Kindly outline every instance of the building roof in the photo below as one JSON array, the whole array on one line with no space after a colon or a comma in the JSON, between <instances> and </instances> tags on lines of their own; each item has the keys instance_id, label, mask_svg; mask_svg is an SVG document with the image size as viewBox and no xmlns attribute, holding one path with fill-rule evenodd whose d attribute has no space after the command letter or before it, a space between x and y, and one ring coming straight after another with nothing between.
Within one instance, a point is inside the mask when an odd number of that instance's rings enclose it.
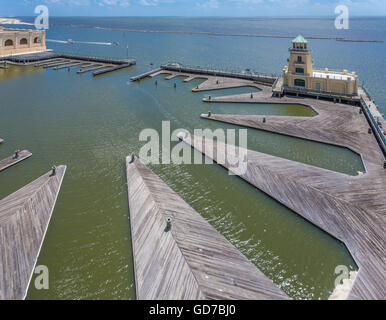
<instances>
[{"instance_id":1,"label":"building roof","mask_svg":"<svg viewBox=\"0 0 386 320\"><path fill-rule=\"evenodd\" d=\"M295 39L292 40L292 43L308 43L308 42L302 35L298 35Z\"/></svg>"},{"instance_id":2,"label":"building roof","mask_svg":"<svg viewBox=\"0 0 386 320\"><path fill-rule=\"evenodd\" d=\"M337 73L324 72L320 71L315 71L317 72L313 72L313 77L323 78L327 78L328 75L329 79L342 80L346 80L344 81L351 80L355 80L355 77L351 75L347 74Z\"/></svg>"}]
</instances>

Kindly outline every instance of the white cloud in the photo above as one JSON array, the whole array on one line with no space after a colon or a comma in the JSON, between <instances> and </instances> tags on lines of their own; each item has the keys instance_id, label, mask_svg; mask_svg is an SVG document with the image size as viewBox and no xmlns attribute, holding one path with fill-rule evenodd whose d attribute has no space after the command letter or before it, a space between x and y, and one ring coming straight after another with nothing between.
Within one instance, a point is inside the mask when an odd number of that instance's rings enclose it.
<instances>
[{"instance_id":1,"label":"white cloud","mask_svg":"<svg viewBox=\"0 0 386 320\"><path fill-rule=\"evenodd\" d=\"M199 4L201 3L197 3L197 7L198 6L202 8L212 8L210 9L218 8L219 6L219 1L217 0L207 0L209 1Z\"/></svg>"},{"instance_id":2,"label":"white cloud","mask_svg":"<svg viewBox=\"0 0 386 320\"><path fill-rule=\"evenodd\" d=\"M98 5L101 6L115 6L126 7L130 6L130 1L128 0L99 0Z\"/></svg>"}]
</instances>

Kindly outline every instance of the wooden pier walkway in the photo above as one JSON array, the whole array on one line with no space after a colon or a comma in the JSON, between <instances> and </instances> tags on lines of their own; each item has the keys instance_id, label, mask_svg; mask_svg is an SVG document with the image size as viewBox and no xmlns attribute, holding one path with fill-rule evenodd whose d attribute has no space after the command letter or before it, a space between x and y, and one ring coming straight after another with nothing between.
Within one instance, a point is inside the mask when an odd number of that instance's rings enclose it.
<instances>
[{"instance_id":1,"label":"wooden pier walkway","mask_svg":"<svg viewBox=\"0 0 386 320\"><path fill-rule=\"evenodd\" d=\"M130 78L131 81L136 81L141 80L157 72L161 71L161 68L157 68L157 69L152 70L141 74Z\"/></svg>"},{"instance_id":2,"label":"wooden pier walkway","mask_svg":"<svg viewBox=\"0 0 386 320\"><path fill-rule=\"evenodd\" d=\"M100 69L107 67L103 65L97 65L95 66L91 66L86 68L82 68L77 71L78 74L81 74L89 72Z\"/></svg>"},{"instance_id":3,"label":"wooden pier walkway","mask_svg":"<svg viewBox=\"0 0 386 320\"><path fill-rule=\"evenodd\" d=\"M246 171L241 177L292 210L344 243L358 265L359 270L349 295L347 299L385 299L386 288L385 255L384 251L386 243L384 235L386 199L383 195L386 178L385 169L381 168L377 171L354 177L254 151L248 149ZM201 141L202 137L186 136L183 140L201 152L205 154L205 144L214 145L213 160L225 158L234 160L239 151L237 147L235 152L224 143L205 139ZM228 160L220 165L233 171L232 166Z\"/></svg>"},{"instance_id":4,"label":"wooden pier walkway","mask_svg":"<svg viewBox=\"0 0 386 320\"><path fill-rule=\"evenodd\" d=\"M289 299L286 295L269 279L250 262L203 218L137 158L131 156L126 159L128 192L136 287L137 298L141 300L159 299L163 300L188 299ZM170 227L166 224L169 217L171 220Z\"/></svg>"},{"instance_id":5,"label":"wooden pier walkway","mask_svg":"<svg viewBox=\"0 0 386 320\"><path fill-rule=\"evenodd\" d=\"M146 77L153 77L157 76L161 74L169 74L164 80L169 80L179 76L187 78L182 81L188 82L194 79L202 79L206 80L191 90L194 92L224 89L236 88L243 87L249 87L259 89L257 90L267 91L269 87L267 87L261 83L244 79L240 79L228 77L220 76L216 76L200 74L195 74L183 72L171 71L160 68L144 74L131 78L132 79L142 79Z\"/></svg>"},{"instance_id":6,"label":"wooden pier walkway","mask_svg":"<svg viewBox=\"0 0 386 320\"><path fill-rule=\"evenodd\" d=\"M92 74L95 76L104 74L129 67L135 65L137 61L130 59L115 59L95 57L75 55L71 54L52 52L41 52L43 53L26 54L15 56L4 57L3 60L11 64L20 65L35 65L35 67L42 67L46 69L51 68L58 70L83 65L95 65L95 70L103 68L106 68ZM83 69L81 73L92 71ZM100 68L96 68L96 66L100 66Z\"/></svg>"},{"instance_id":7,"label":"wooden pier walkway","mask_svg":"<svg viewBox=\"0 0 386 320\"><path fill-rule=\"evenodd\" d=\"M0 172L32 156L32 153L27 150L23 150L19 152L18 157L15 157L15 155L10 156L2 160L0 160Z\"/></svg>"},{"instance_id":8,"label":"wooden pier walkway","mask_svg":"<svg viewBox=\"0 0 386 320\"><path fill-rule=\"evenodd\" d=\"M0 201L0 300L20 300L25 298L48 226L62 182L65 172L67 166L60 166L56 168L56 174L52 176L52 171L49 172L12 194Z\"/></svg>"},{"instance_id":9,"label":"wooden pier walkway","mask_svg":"<svg viewBox=\"0 0 386 320\"><path fill-rule=\"evenodd\" d=\"M129 63L125 64L116 66L112 66L112 67L101 70L100 70L93 72L93 76L97 76L101 75L115 71L127 68L132 66L136 63Z\"/></svg>"},{"instance_id":10,"label":"wooden pier walkway","mask_svg":"<svg viewBox=\"0 0 386 320\"><path fill-rule=\"evenodd\" d=\"M238 81L243 80L248 81L248 84L258 83L268 85L272 85L276 81L277 77L267 75L259 74L240 73L234 72L230 72L218 70L210 70L204 69L170 65L166 64L160 66L160 68L153 70L131 78L132 81L140 80L149 76L152 77L156 76L160 74L168 74L170 75L164 79L169 80L178 76L186 76L185 82L191 81L196 78L217 79L228 79L228 82L234 80Z\"/></svg>"},{"instance_id":11,"label":"wooden pier walkway","mask_svg":"<svg viewBox=\"0 0 386 320\"><path fill-rule=\"evenodd\" d=\"M352 176L319 168L254 151L248 150L247 170L241 177L286 206L344 243L359 267L359 271L348 298L353 299L386 299L386 262L385 249L386 245L385 234L386 198L384 194L386 182L386 171L383 167L385 159L373 134L368 132L369 124L364 114L359 112L361 108L313 99L281 98L271 98L267 89L251 96L247 94L211 98L210 102L263 103L284 103L308 105L319 114L313 117L299 117L254 115L202 114L203 118L297 137L327 143L349 148L361 156L366 172L357 176ZM205 139L204 144L214 144L214 160L221 159L219 155L225 157L230 153L225 144ZM204 148L197 142L197 137L187 137L183 140L205 154ZM230 163L219 163L227 168L231 168Z\"/></svg>"},{"instance_id":12,"label":"wooden pier walkway","mask_svg":"<svg viewBox=\"0 0 386 320\"><path fill-rule=\"evenodd\" d=\"M55 70L59 70L69 68L71 68L76 66L80 67L78 66L84 65L84 62L77 62L68 64L65 65L59 66L52 68Z\"/></svg>"}]
</instances>

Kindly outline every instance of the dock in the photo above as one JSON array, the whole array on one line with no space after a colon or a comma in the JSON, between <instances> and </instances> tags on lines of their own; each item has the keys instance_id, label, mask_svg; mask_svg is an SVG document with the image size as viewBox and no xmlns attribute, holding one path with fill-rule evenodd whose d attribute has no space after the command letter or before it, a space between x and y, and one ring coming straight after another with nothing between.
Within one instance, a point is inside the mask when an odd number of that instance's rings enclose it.
<instances>
[{"instance_id":1,"label":"dock","mask_svg":"<svg viewBox=\"0 0 386 320\"><path fill-rule=\"evenodd\" d=\"M151 75L160 71L161 71L161 68L156 68L158 69L151 70L147 72L141 74L130 78L131 81L138 81L143 79Z\"/></svg>"},{"instance_id":2,"label":"dock","mask_svg":"<svg viewBox=\"0 0 386 320\"><path fill-rule=\"evenodd\" d=\"M309 98L284 97L280 99L272 97L268 87L260 92L254 93L252 99L250 94L243 94L211 98L210 102L247 103L271 103L302 104L311 108L318 114L313 117L298 117L266 115L202 114L201 117L213 121L218 121L255 129L262 130L349 148L360 155L366 171L356 176L352 176L246 149L247 155L247 170L240 177L329 234L346 246L359 268L356 278L347 299L386 299L385 249L386 245L384 234L385 227L386 201L384 194L386 182L385 158L367 119L360 106L354 106ZM205 155L205 151L201 144L214 144L214 161L233 155L225 143L210 140L200 141L202 137L186 136L181 139ZM233 170L229 162L218 163L228 169ZM209 101L208 97L203 101Z\"/></svg>"},{"instance_id":3,"label":"dock","mask_svg":"<svg viewBox=\"0 0 386 320\"><path fill-rule=\"evenodd\" d=\"M87 68L82 68L77 71L78 74L81 74L89 72L100 69L105 68L105 66L101 65L92 65L94 66L85 67Z\"/></svg>"},{"instance_id":4,"label":"dock","mask_svg":"<svg viewBox=\"0 0 386 320\"><path fill-rule=\"evenodd\" d=\"M46 69L53 68L56 70L75 67L82 67L82 65L100 67L94 70L105 68L104 69L94 73L93 76L105 74L114 71L123 69L135 65L136 61L133 59L115 59L98 57L84 56L64 53L56 52L41 52L41 53L17 55L15 56L3 57L2 60L10 64L17 65L33 65L36 67L41 67ZM83 72L76 72L79 74L93 70L89 70L81 69Z\"/></svg>"},{"instance_id":5,"label":"dock","mask_svg":"<svg viewBox=\"0 0 386 320\"><path fill-rule=\"evenodd\" d=\"M191 207L135 156L129 156L126 160L128 193L135 277L137 300L226 299L288 299L287 295L246 258L197 212Z\"/></svg>"},{"instance_id":6,"label":"dock","mask_svg":"<svg viewBox=\"0 0 386 320\"><path fill-rule=\"evenodd\" d=\"M79 66L85 64L82 62L75 62L73 63L72 63L60 66L57 66L52 69L57 70L59 70L67 68L70 68L75 66Z\"/></svg>"},{"instance_id":7,"label":"dock","mask_svg":"<svg viewBox=\"0 0 386 320\"><path fill-rule=\"evenodd\" d=\"M25 298L45 236L62 182L66 170L66 166L57 166L55 175L50 171L34 181L0 201L0 300L20 300Z\"/></svg>"},{"instance_id":8,"label":"dock","mask_svg":"<svg viewBox=\"0 0 386 320\"><path fill-rule=\"evenodd\" d=\"M222 78L242 80L247 80L250 82L258 83L268 85L272 85L277 79L277 77L263 74L253 73L233 72L195 67L184 66L178 63L161 64L160 68L147 72L131 78L132 81L135 81L143 79L147 77L153 77L157 75L165 73L170 75L165 80L169 80L175 77L180 76L187 76L186 82L187 82L196 78L204 78L208 79L215 78L217 79Z\"/></svg>"},{"instance_id":9,"label":"dock","mask_svg":"<svg viewBox=\"0 0 386 320\"><path fill-rule=\"evenodd\" d=\"M32 153L27 150L23 150L19 152L17 157L15 157L15 155L10 156L2 160L0 160L0 172L32 156Z\"/></svg>"},{"instance_id":10,"label":"dock","mask_svg":"<svg viewBox=\"0 0 386 320\"><path fill-rule=\"evenodd\" d=\"M119 70L127 68L134 65L134 63L133 62L129 62L129 63L116 66L110 67L111 68L106 68L102 70L100 70L93 72L93 76L96 76L108 73Z\"/></svg>"}]
</instances>

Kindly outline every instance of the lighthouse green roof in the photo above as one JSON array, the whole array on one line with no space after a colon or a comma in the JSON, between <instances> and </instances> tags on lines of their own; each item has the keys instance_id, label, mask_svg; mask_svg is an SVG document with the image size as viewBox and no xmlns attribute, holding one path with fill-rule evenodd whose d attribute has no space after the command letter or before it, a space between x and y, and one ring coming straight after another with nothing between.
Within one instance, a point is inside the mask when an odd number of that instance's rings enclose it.
<instances>
[{"instance_id":1,"label":"lighthouse green roof","mask_svg":"<svg viewBox=\"0 0 386 320\"><path fill-rule=\"evenodd\" d=\"M308 43L308 42L302 35L298 35L295 39L292 40L292 43Z\"/></svg>"}]
</instances>

